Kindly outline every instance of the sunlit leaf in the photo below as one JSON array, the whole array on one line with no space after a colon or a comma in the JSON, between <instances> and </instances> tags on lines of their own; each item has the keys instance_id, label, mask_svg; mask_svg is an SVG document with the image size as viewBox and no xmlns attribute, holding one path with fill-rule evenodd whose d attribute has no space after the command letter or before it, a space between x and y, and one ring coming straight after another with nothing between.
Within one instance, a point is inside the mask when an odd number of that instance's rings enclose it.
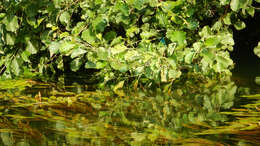
<instances>
[{"instance_id":1,"label":"sunlit leaf","mask_svg":"<svg viewBox=\"0 0 260 146\"><path fill-rule=\"evenodd\" d=\"M121 72L125 72L128 71L128 67L127 64L115 61L111 62L110 64L112 68Z\"/></svg>"},{"instance_id":2,"label":"sunlit leaf","mask_svg":"<svg viewBox=\"0 0 260 146\"><path fill-rule=\"evenodd\" d=\"M115 91L119 89L123 88L124 84L124 81L119 81L121 82L117 83L113 89Z\"/></svg>"},{"instance_id":3,"label":"sunlit leaf","mask_svg":"<svg viewBox=\"0 0 260 146\"><path fill-rule=\"evenodd\" d=\"M225 24L230 25L232 24L231 19L231 14L233 13L228 13L224 18L223 20Z\"/></svg>"},{"instance_id":4,"label":"sunlit leaf","mask_svg":"<svg viewBox=\"0 0 260 146\"><path fill-rule=\"evenodd\" d=\"M6 33L5 36L5 40L7 45L14 45L15 43L15 39L16 41L15 36L15 35L11 33Z\"/></svg>"},{"instance_id":5,"label":"sunlit leaf","mask_svg":"<svg viewBox=\"0 0 260 146\"><path fill-rule=\"evenodd\" d=\"M36 54L38 52L37 49L36 49L34 44L29 40L28 39L27 44L26 50L32 54Z\"/></svg>"},{"instance_id":6,"label":"sunlit leaf","mask_svg":"<svg viewBox=\"0 0 260 146\"><path fill-rule=\"evenodd\" d=\"M238 11L240 7L240 0L231 0L230 5L231 9L234 11Z\"/></svg>"},{"instance_id":7,"label":"sunlit leaf","mask_svg":"<svg viewBox=\"0 0 260 146\"><path fill-rule=\"evenodd\" d=\"M60 22L64 25L67 25L70 21L70 15L68 11L63 11L65 12L62 12L59 18Z\"/></svg>"},{"instance_id":8,"label":"sunlit leaf","mask_svg":"<svg viewBox=\"0 0 260 146\"><path fill-rule=\"evenodd\" d=\"M81 55L86 53L87 51L81 48L75 48L77 49L73 49L71 54L71 58L75 58Z\"/></svg>"},{"instance_id":9,"label":"sunlit leaf","mask_svg":"<svg viewBox=\"0 0 260 146\"><path fill-rule=\"evenodd\" d=\"M109 49L111 49L111 52L113 55L118 54L127 50L128 49L125 45L121 44L119 44L115 46Z\"/></svg>"},{"instance_id":10,"label":"sunlit leaf","mask_svg":"<svg viewBox=\"0 0 260 146\"><path fill-rule=\"evenodd\" d=\"M242 21L237 21L234 25L237 30L241 30L245 28L246 26L246 24Z\"/></svg>"},{"instance_id":11,"label":"sunlit leaf","mask_svg":"<svg viewBox=\"0 0 260 146\"><path fill-rule=\"evenodd\" d=\"M12 66L12 70L17 77L19 75L21 71L20 67L16 58L15 57L12 61L11 68Z\"/></svg>"},{"instance_id":12,"label":"sunlit leaf","mask_svg":"<svg viewBox=\"0 0 260 146\"><path fill-rule=\"evenodd\" d=\"M193 52L189 52L185 57L185 63L189 64L192 63L192 60L195 53Z\"/></svg>"},{"instance_id":13,"label":"sunlit leaf","mask_svg":"<svg viewBox=\"0 0 260 146\"><path fill-rule=\"evenodd\" d=\"M90 61L89 61L85 63L85 68L88 69L95 69L96 68L96 64Z\"/></svg>"},{"instance_id":14,"label":"sunlit leaf","mask_svg":"<svg viewBox=\"0 0 260 146\"><path fill-rule=\"evenodd\" d=\"M220 42L219 38L217 37L210 37L212 38L208 38L205 42L205 45L208 47L216 47Z\"/></svg>"},{"instance_id":15,"label":"sunlit leaf","mask_svg":"<svg viewBox=\"0 0 260 146\"><path fill-rule=\"evenodd\" d=\"M260 42L258 42L258 47L257 45L254 49L254 53L260 58Z\"/></svg>"},{"instance_id":16,"label":"sunlit leaf","mask_svg":"<svg viewBox=\"0 0 260 146\"><path fill-rule=\"evenodd\" d=\"M25 52L24 50L22 54L21 55L22 59L26 62L30 62L29 57L31 54L30 52L25 50Z\"/></svg>"},{"instance_id":17,"label":"sunlit leaf","mask_svg":"<svg viewBox=\"0 0 260 146\"><path fill-rule=\"evenodd\" d=\"M73 60L70 64L70 66L71 70L75 72L79 70L82 64L82 60L79 58L77 58Z\"/></svg>"},{"instance_id":18,"label":"sunlit leaf","mask_svg":"<svg viewBox=\"0 0 260 146\"><path fill-rule=\"evenodd\" d=\"M94 33L89 29L85 30L82 32L81 38L91 44L95 43L96 39L95 33Z\"/></svg>"},{"instance_id":19,"label":"sunlit leaf","mask_svg":"<svg viewBox=\"0 0 260 146\"><path fill-rule=\"evenodd\" d=\"M52 42L49 47L50 48L48 48L50 52L50 56L52 56L60 51L59 50L61 44L57 42Z\"/></svg>"},{"instance_id":20,"label":"sunlit leaf","mask_svg":"<svg viewBox=\"0 0 260 146\"><path fill-rule=\"evenodd\" d=\"M74 47L76 47L76 43L75 43L71 41L64 41L66 42L62 42L59 49L59 52L65 55L70 55L71 54Z\"/></svg>"},{"instance_id":21,"label":"sunlit leaf","mask_svg":"<svg viewBox=\"0 0 260 146\"><path fill-rule=\"evenodd\" d=\"M96 63L96 67L97 69L101 69L107 66L108 63L104 61L102 62L100 61Z\"/></svg>"},{"instance_id":22,"label":"sunlit leaf","mask_svg":"<svg viewBox=\"0 0 260 146\"><path fill-rule=\"evenodd\" d=\"M186 44L186 32L180 31L170 31L172 30L166 32L168 33L166 34L167 38L168 38L173 42L177 42L178 44L178 46L185 46Z\"/></svg>"},{"instance_id":23,"label":"sunlit leaf","mask_svg":"<svg viewBox=\"0 0 260 146\"><path fill-rule=\"evenodd\" d=\"M7 30L13 32L14 32L19 29L18 18L17 16L13 15L6 15L8 16L4 18L3 22L5 25Z\"/></svg>"},{"instance_id":24,"label":"sunlit leaf","mask_svg":"<svg viewBox=\"0 0 260 146\"><path fill-rule=\"evenodd\" d=\"M105 19L101 17L97 17L92 23L94 28L97 32L103 32L106 26L106 20Z\"/></svg>"},{"instance_id":25,"label":"sunlit leaf","mask_svg":"<svg viewBox=\"0 0 260 146\"><path fill-rule=\"evenodd\" d=\"M72 34L76 35L76 36L80 34L84 29L86 24L85 22L78 22L76 26L72 29Z\"/></svg>"}]
</instances>

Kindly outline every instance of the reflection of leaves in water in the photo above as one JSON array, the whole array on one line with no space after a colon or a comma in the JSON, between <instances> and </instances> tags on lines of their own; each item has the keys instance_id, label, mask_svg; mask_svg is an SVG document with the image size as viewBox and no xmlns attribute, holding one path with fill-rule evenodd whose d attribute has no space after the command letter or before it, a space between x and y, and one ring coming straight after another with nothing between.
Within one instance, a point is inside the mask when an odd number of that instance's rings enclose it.
<instances>
[{"instance_id":1,"label":"reflection of leaves in water","mask_svg":"<svg viewBox=\"0 0 260 146\"><path fill-rule=\"evenodd\" d=\"M10 89L8 90L18 88L20 90L24 90L26 86L27 87L30 87L32 83L30 80L1 80L0 83L0 89L3 90Z\"/></svg>"},{"instance_id":2,"label":"reflection of leaves in water","mask_svg":"<svg viewBox=\"0 0 260 146\"><path fill-rule=\"evenodd\" d=\"M231 111L227 112L222 112L222 114L231 115L229 116L235 117L235 120L230 122L225 122L226 126L219 126L213 129L209 129L202 132L198 133L199 135L220 134L232 134L237 135L236 139L241 140L247 141L254 144L259 144L260 142L260 94L255 94L257 95L250 95L242 96L243 98L247 98L253 100L252 103L246 104L247 105L242 105L241 108L236 108Z\"/></svg>"},{"instance_id":3,"label":"reflection of leaves in water","mask_svg":"<svg viewBox=\"0 0 260 146\"><path fill-rule=\"evenodd\" d=\"M159 90L150 93L141 91L124 93L119 97L111 92L101 91L92 92L88 91L77 94L67 93L55 91L55 94L45 94L52 96L48 97L41 96L41 102L36 98L29 96L20 95L20 92L12 93L0 93L0 103L5 103L0 105L0 112L2 119L0 122L0 129L8 129L7 133L13 133L12 137L15 144L26 141L32 144L40 141L44 144L45 143L56 145L66 144L73 145L107 145L128 144L133 145L172 144L183 144L212 145L221 144L213 141L219 140L213 136L203 140L192 133L201 131L201 128L214 127L218 125L220 121L226 121L228 117L218 112L222 109L227 109L232 106L236 87L232 82L208 80L202 82L195 80L193 81L186 81L184 85L176 85L173 91L166 94Z\"/></svg>"}]
</instances>

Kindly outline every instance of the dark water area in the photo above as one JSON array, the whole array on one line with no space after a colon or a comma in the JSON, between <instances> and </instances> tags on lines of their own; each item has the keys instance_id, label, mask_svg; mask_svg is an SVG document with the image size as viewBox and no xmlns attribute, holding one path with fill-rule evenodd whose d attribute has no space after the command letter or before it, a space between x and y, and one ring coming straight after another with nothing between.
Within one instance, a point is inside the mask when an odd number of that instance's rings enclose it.
<instances>
[{"instance_id":1,"label":"dark water area","mask_svg":"<svg viewBox=\"0 0 260 146\"><path fill-rule=\"evenodd\" d=\"M233 28L233 32L235 43L234 50L235 51L231 52L231 59L235 62L235 67L232 72L233 72L233 76L237 82L239 84L250 85L251 87L255 87L256 85L254 81L255 81L255 77L260 76L260 59L254 54L253 49L257 46L258 42L260 42L260 11L256 12L255 17L250 17L246 19L242 19L246 24L246 28L242 30L238 31L234 29Z\"/></svg>"}]
</instances>

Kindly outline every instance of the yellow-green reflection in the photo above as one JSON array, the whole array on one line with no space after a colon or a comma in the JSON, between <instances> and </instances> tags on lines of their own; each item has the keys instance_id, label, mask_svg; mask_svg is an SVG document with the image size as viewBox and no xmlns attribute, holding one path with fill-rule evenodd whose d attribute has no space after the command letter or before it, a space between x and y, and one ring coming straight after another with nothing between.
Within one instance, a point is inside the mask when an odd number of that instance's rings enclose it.
<instances>
[{"instance_id":1,"label":"yellow-green reflection","mask_svg":"<svg viewBox=\"0 0 260 146\"><path fill-rule=\"evenodd\" d=\"M215 129L220 127L229 120L227 112L223 113L223 110L227 110L232 107L237 89L234 83L229 80L218 81L208 80L200 80L186 81L165 93L158 89L152 92L137 90L131 92L127 92L119 90L114 91L85 91L75 92L61 91L53 85L36 83L32 81L24 80L23 88L17 89L17 86L9 87L3 89L0 95L0 131L1 145L42 145L174 145L178 144L183 145L218 145L238 143L240 141L230 140L233 135L226 135L227 131L232 134L232 129L223 131ZM249 112L255 116L247 116L257 121L256 115L260 115L258 110ZM230 123L233 127L237 128L236 124ZM255 129L254 125L250 125L252 129ZM245 111L237 111L238 114ZM18 83L23 81L16 81Z\"/></svg>"}]
</instances>

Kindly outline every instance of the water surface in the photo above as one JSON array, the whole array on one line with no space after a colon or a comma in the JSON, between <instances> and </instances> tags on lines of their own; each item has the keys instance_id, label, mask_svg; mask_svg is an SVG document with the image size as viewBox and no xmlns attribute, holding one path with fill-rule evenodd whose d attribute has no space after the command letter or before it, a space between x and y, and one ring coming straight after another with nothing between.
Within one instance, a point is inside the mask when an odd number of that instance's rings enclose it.
<instances>
[{"instance_id":1,"label":"water surface","mask_svg":"<svg viewBox=\"0 0 260 146\"><path fill-rule=\"evenodd\" d=\"M259 86L254 86L254 90L251 91L252 86L244 87L246 84L241 85L228 78L220 81L214 80L188 80L180 84L166 92L159 88L156 90L143 90L139 89L130 91L116 90L117 91L95 89L93 85L79 84L76 80L65 83L53 83L39 82L31 80L18 80L0 81L0 145L20 145L18 146L41 145L45 146L54 145L117 145L165 145L169 146L178 145L215 145L219 146L226 145L256 145L260 143L260 110L259 95L248 97L240 97L243 95L252 93L256 94L259 90Z\"/></svg>"}]
</instances>

